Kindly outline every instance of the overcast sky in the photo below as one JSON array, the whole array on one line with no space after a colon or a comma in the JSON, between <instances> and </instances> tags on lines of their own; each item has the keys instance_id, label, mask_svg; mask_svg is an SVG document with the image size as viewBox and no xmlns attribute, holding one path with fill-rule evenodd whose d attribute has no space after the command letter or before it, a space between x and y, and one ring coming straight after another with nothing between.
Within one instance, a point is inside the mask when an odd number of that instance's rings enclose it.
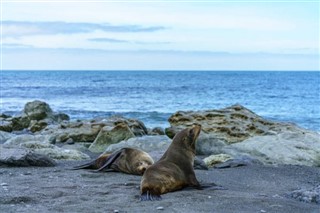
<instances>
[{"instance_id":1,"label":"overcast sky","mask_svg":"<svg viewBox=\"0 0 320 213\"><path fill-rule=\"evenodd\" d=\"M280 3L276 1L232 1L228 3L221 1L86 1L56 1L2 0L1 6L2 64L2 69L53 70L168 70L319 70L319 1L284 1Z\"/></svg>"}]
</instances>

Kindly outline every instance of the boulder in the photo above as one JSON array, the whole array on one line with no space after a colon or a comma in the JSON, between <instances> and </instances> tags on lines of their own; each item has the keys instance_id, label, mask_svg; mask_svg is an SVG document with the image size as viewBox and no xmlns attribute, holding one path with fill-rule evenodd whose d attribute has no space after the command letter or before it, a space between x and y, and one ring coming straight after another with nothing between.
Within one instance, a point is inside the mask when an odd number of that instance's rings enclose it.
<instances>
[{"instance_id":1,"label":"boulder","mask_svg":"<svg viewBox=\"0 0 320 213\"><path fill-rule=\"evenodd\" d=\"M5 147L19 147L20 145L21 144L29 142L33 142L44 143L49 143L50 135L35 135L27 134L23 134L21 135L16 135L7 140L4 144Z\"/></svg>"},{"instance_id":2,"label":"boulder","mask_svg":"<svg viewBox=\"0 0 320 213\"><path fill-rule=\"evenodd\" d=\"M29 117L24 115L20 115L20 116L13 117L9 119L12 123L12 131L20 131L26 128L28 128L28 125L29 127L31 121Z\"/></svg>"},{"instance_id":3,"label":"boulder","mask_svg":"<svg viewBox=\"0 0 320 213\"><path fill-rule=\"evenodd\" d=\"M42 120L49 117L52 117L53 113L52 109L50 107L47 103L40 101L36 100L31 102L26 103L25 107L24 108L23 113L27 115L30 119L31 120L38 120L36 121Z\"/></svg>"},{"instance_id":4,"label":"boulder","mask_svg":"<svg viewBox=\"0 0 320 213\"><path fill-rule=\"evenodd\" d=\"M34 120L33 119L30 125L29 130L34 133L37 132L41 131L42 130L49 125L48 124L46 121L42 120L38 121Z\"/></svg>"},{"instance_id":5,"label":"boulder","mask_svg":"<svg viewBox=\"0 0 320 213\"><path fill-rule=\"evenodd\" d=\"M42 167L55 166L56 164L52 159L47 156L36 153L26 149L18 148L5 148L0 146L0 165L15 166L37 166Z\"/></svg>"},{"instance_id":6,"label":"boulder","mask_svg":"<svg viewBox=\"0 0 320 213\"><path fill-rule=\"evenodd\" d=\"M170 139L166 136L144 136L142 137L137 137L131 138L127 140L122 141L116 144L113 144L107 147L105 150L106 153L111 152L113 152L122 148L128 147L140 149L146 152L159 151L163 154L167 149L171 143L171 139Z\"/></svg>"},{"instance_id":7,"label":"boulder","mask_svg":"<svg viewBox=\"0 0 320 213\"><path fill-rule=\"evenodd\" d=\"M89 148L90 151L96 153L105 151L108 146L112 144L118 143L123 140L126 140L135 136L134 134L129 127L125 122L120 122L114 126L107 126L103 127L96 138L92 144Z\"/></svg>"},{"instance_id":8,"label":"boulder","mask_svg":"<svg viewBox=\"0 0 320 213\"><path fill-rule=\"evenodd\" d=\"M320 166L320 136L318 133L309 131L300 132L294 131L287 131L276 135L256 136L248 139L240 143L230 145L226 151L231 154L247 154L256 158L262 162L266 164L288 164L297 165L316 166Z\"/></svg>"},{"instance_id":9,"label":"boulder","mask_svg":"<svg viewBox=\"0 0 320 213\"><path fill-rule=\"evenodd\" d=\"M167 128L165 132L171 138L180 130L191 126L195 123L201 124L203 127L196 146L196 153L201 155L222 154L228 154L235 158L241 158L244 154L265 164L290 164L316 166L320 166L320 137L319 133L306 130L293 124L270 121L262 118L250 110L240 105L233 105L233 106L218 110L192 111L185 112L181 111L175 113L169 119L171 127Z\"/></svg>"},{"instance_id":10,"label":"boulder","mask_svg":"<svg viewBox=\"0 0 320 213\"><path fill-rule=\"evenodd\" d=\"M149 131L148 130L148 135L165 135L165 132L163 128L159 127L156 127L154 128Z\"/></svg>"},{"instance_id":11,"label":"boulder","mask_svg":"<svg viewBox=\"0 0 320 213\"><path fill-rule=\"evenodd\" d=\"M71 123L64 125L56 126L52 126L44 131L43 134L50 134L55 135L55 141L58 142L65 142L71 139L75 142L93 142L96 138L100 131L102 127L99 125L94 125L89 123L79 122L71 122Z\"/></svg>"},{"instance_id":12,"label":"boulder","mask_svg":"<svg viewBox=\"0 0 320 213\"><path fill-rule=\"evenodd\" d=\"M50 124L59 123L66 120L70 120L69 116L63 113L54 113L48 104L44 102L35 100L37 101L28 102L25 106L23 110L21 115L16 116L12 117L8 116L4 116L0 117L0 130L9 132L16 131L20 131L29 128L33 132L37 132L42 130Z\"/></svg>"},{"instance_id":13,"label":"boulder","mask_svg":"<svg viewBox=\"0 0 320 213\"><path fill-rule=\"evenodd\" d=\"M32 151L35 153L47 156L53 159L58 160L87 160L91 158L86 154L85 154L80 151L73 149L64 149L54 145L47 143L42 143L30 141L31 142L22 143L20 146L27 149Z\"/></svg>"},{"instance_id":14,"label":"boulder","mask_svg":"<svg viewBox=\"0 0 320 213\"><path fill-rule=\"evenodd\" d=\"M283 129L290 126L283 124L266 120L256 114L248 109L240 105L233 105L233 106L218 110L194 111L190 111L186 112L180 111L174 114L169 118L169 122L172 127L165 132L172 131L170 137L174 136L177 132L184 128L192 126L195 122L202 125L202 134L207 135L212 138L216 138L228 144L240 142L250 137L258 135L263 135L270 134L270 132L279 132Z\"/></svg>"}]
</instances>

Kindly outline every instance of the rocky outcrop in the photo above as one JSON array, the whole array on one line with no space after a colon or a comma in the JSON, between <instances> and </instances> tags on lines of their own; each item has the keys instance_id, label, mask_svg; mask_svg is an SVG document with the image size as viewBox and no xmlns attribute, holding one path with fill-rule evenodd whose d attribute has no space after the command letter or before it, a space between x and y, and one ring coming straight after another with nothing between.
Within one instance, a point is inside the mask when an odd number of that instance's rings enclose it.
<instances>
[{"instance_id":1,"label":"rocky outcrop","mask_svg":"<svg viewBox=\"0 0 320 213\"><path fill-rule=\"evenodd\" d=\"M192 126L195 122L202 125L202 131L198 139L196 150L198 154L208 155L215 154L228 154L236 158L247 155L264 163L281 164L287 164L320 166L320 134L300 128L293 124L283 123L266 120L239 104L219 110L193 111L184 112L180 111L172 115L169 119L171 127L166 129L166 133L169 137L173 137L177 132L184 128Z\"/></svg>"},{"instance_id":2,"label":"rocky outcrop","mask_svg":"<svg viewBox=\"0 0 320 213\"><path fill-rule=\"evenodd\" d=\"M320 166L320 136L318 133L307 131L292 131L288 130L288 131L273 135L257 136L248 139L240 143L230 145L226 151L231 154L244 153L254 157L263 162L270 164L290 164L297 165L316 166Z\"/></svg>"},{"instance_id":3,"label":"rocky outcrop","mask_svg":"<svg viewBox=\"0 0 320 213\"><path fill-rule=\"evenodd\" d=\"M56 123L60 122L64 120L70 120L69 116L63 113L54 113L48 104L44 102L36 100L37 101L27 102L21 114L13 117L7 116L0 116L0 130L9 132L16 131L20 131L27 128L32 132L36 132L40 131L46 127L50 124Z\"/></svg>"},{"instance_id":4,"label":"rocky outcrop","mask_svg":"<svg viewBox=\"0 0 320 213\"><path fill-rule=\"evenodd\" d=\"M56 164L51 158L45 155L39 154L26 149L18 148L4 148L0 146L0 165L15 166L37 166L42 167L55 166Z\"/></svg>"}]
</instances>

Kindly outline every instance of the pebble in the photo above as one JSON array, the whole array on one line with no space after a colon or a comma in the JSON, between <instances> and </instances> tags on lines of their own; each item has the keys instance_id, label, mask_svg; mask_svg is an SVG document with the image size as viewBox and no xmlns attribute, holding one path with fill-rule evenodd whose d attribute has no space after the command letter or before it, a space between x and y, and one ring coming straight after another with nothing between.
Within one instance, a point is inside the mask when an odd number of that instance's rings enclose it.
<instances>
[{"instance_id":1,"label":"pebble","mask_svg":"<svg viewBox=\"0 0 320 213\"><path fill-rule=\"evenodd\" d=\"M0 186L8 186L8 184L6 183L1 183Z\"/></svg>"},{"instance_id":2,"label":"pebble","mask_svg":"<svg viewBox=\"0 0 320 213\"><path fill-rule=\"evenodd\" d=\"M116 213L119 213L119 210L115 210L112 212Z\"/></svg>"},{"instance_id":3,"label":"pebble","mask_svg":"<svg viewBox=\"0 0 320 213\"><path fill-rule=\"evenodd\" d=\"M266 213L266 211L264 210L260 210L261 213Z\"/></svg>"},{"instance_id":4,"label":"pebble","mask_svg":"<svg viewBox=\"0 0 320 213\"><path fill-rule=\"evenodd\" d=\"M33 173L29 172L25 172L25 173L22 174L24 175L31 175Z\"/></svg>"},{"instance_id":5,"label":"pebble","mask_svg":"<svg viewBox=\"0 0 320 213\"><path fill-rule=\"evenodd\" d=\"M209 199L211 199L211 196L208 196Z\"/></svg>"},{"instance_id":6,"label":"pebble","mask_svg":"<svg viewBox=\"0 0 320 213\"><path fill-rule=\"evenodd\" d=\"M164 207L160 206L155 209L159 210L164 210Z\"/></svg>"}]
</instances>

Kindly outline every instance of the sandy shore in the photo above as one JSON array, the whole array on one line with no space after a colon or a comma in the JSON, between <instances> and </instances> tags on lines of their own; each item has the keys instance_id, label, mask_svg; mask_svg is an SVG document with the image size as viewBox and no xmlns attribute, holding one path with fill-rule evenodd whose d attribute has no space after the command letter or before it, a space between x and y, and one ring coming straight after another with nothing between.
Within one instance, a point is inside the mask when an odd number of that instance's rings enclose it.
<instances>
[{"instance_id":1,"label":"sandy shore","mask_svg":"<svg viewBox=\"0 0 320 213\"><path fill-rule=\"evenodd\" d=\"M244 212L293 212L314 213L319 212L320 205L298 201L288 196L291 191L298 189L310 189L320 184L320 167L292 166L280 166L276 167L256 165L224 169L196 170L196 174L199 181L205 183L214 183L223 186L226 190L215 190L211 189L201 190L184 190L163 195L161 201L139 202L139 186L141 177L113 172L105 173L96 173L86 170L68 170L80 162L60 162L57 167L42 168L32 167L0 167L0 212L130 212L221 212L225 213Z\"/></svg>"}]
</instances>

